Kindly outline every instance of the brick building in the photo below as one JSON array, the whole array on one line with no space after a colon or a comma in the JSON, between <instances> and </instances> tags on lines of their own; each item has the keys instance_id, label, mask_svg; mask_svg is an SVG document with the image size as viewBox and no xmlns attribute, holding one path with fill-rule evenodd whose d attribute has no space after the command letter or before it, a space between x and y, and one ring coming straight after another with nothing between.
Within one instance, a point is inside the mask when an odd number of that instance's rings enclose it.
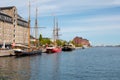
<instances>
[{"instance_id":1,"label":"brick building","mask_svg":"<svg viewBox=\"0 0 120 80\"><path fill-rule=\"evenodd\" d=\"M79 45L86 46L90 46L89 40L85 39L84 39L81 37L76 37L73 39L73 43Z\"/></svg>"},{"instance_id":2,"label":"brick building","mask_svg":"<svg viewBox=\"0 0 120 80\"><path fill-rule=\"evenodd\" d=\"M4 41L7 45L9 45L13 43L13 42L16 43L23 44L27 44L28 42L28 22L19 15L18 16L17 10L15 6L10 6L12 7L0 7L0 45L2 45Z\"/></svg>"}]
</instances>

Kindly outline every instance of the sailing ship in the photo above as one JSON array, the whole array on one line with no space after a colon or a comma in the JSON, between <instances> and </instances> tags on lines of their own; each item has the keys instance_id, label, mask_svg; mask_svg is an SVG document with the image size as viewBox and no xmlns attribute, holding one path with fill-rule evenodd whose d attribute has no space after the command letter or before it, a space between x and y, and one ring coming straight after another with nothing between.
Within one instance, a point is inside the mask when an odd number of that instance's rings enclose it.
<instances>
[{"instance_id":1,"label":"sailing ship","mask_svg":"<svg viewBox=\"0 0 120 80\"><path fill-rule=\"evenodd\" d=\"M20 45L14 45L15 49L13 49L15 53L16 56L24 56L37 55L35 54L41 55L42 54L42 50L39 48L35 47L31 47L30 42L30 2L29 5L29 13L28 26L28 46ZM35 27L37 27L37 7L36 10L36 14Z\"/></svg>"},{"instance_id":2,"label":"sailing ship","mask_svg":"<svg viewBox=\"0 0 120 80\"><path fill-rule=\"evenodd\" d=\"M58 27L58 19L57 21L55 15L54 18L54 23L53 36L53 43L55 44L47 46L46 49L46 53L60 53L61 51L61 47L58 46L56 42L58 39L59 35L58 31L60 30Z\"/></svg>"}]
</instances>

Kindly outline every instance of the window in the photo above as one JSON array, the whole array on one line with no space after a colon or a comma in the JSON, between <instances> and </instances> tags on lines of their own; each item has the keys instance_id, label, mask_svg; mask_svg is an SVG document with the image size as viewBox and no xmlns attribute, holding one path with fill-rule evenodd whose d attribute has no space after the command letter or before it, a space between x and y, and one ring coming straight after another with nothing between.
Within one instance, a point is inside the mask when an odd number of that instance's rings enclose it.
<instances>
[{"instance_id":1,"label":"window","mask_svg":"<svg viewBox=\"0 0 120 80\"><path fill-rule=\"evenodd\" d=\"M12 41L15 42L15 39Z\"/></svg>"},{"instance_id":2,"label":"window","mask_svg":"<svg viewBox=\"0 0 120 80\"><path fill-rule=\"evenodd\" d=\"M14 37L15 39L15 34L13 35Z\"/></svg>"}]
</instances>

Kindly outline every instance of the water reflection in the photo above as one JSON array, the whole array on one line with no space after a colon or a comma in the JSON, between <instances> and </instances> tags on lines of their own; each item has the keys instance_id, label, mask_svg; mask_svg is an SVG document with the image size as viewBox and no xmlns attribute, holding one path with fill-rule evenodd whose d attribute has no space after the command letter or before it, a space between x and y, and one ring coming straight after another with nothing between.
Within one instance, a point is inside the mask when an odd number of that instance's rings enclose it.
<instances>
[{"instance_id":1,"label":"water reflection","mask_svg":"<svg viewBox=\"0 0 120 80\"><path fill-rule=\"evenodd\" d=\"M41 56L24 57L19 58L13 57L4 57L0 58L0 80L44 80L42 79L47 80L61 80L59 79L60 77L59 78L60 74L59 64L60 66L59 58L60 58L59 54L44 54Z\"/></svg>"},{"instance_id":2,"label":"water reflection","mask_svg":"<svg viewBox=\"0 0 120 80\"><path fill-rule=\"evenodd\" d=\"M43 54L42 57L36 56L38 57L33 58L32 57L30 61L31 67L31 79L29 80L44 80L42 79L47 80L59 80L59 73L60 73L59 69L60 71L59 67L60 63L59 65L59 58L60 58L59 54ZM36 62L38 63L35 63Z\"/></svg>"},{"instance_id":3,"label":"water reflection","mask_svg":"<svg viewBox=\"0 0 120 80\"><path fill-rule=\"evenodd\" d=\"M30 76L30 58L28 57L22 58L8 57L2 57L4 58L0 58L0 80L29 80Z\"/></svg>"}]
</instances>

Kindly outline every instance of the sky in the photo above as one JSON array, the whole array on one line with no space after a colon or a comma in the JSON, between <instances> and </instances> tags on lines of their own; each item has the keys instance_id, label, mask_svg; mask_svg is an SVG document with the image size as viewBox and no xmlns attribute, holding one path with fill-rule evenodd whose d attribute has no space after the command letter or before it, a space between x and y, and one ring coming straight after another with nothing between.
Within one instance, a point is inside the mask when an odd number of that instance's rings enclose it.
<instances>
[{"instance_id":1,"label":"sky","mask_svg":"<svg viewBox=\"0 0 120 80\"><path fill-rule=\"evenodd\" d=\"M120 4L120 0L30 0L31 6L31 14L30 12L31 18L31 27L34 27L35 25L35 12L37 6L38 10L38 26L41 27L46 27L44 28L39 28L39 33L37 34L41 34L44 36L42 37L47 37L52 38L53 22L54 16L53 18L54 14L58 20L60 31L59 33L61 34L59 37L60 39L69 41L70 40L77 36L82 37L89 40L92 45L115 45L120 44ZM16 6L17 8L18 14L22 16L23 18L27 20L28 18L28 6L29 0L2 0L0 3L0 7L9 6ZM31 34L34 35L34 28L31 28Z\"/></svg>"}]
</instances>

